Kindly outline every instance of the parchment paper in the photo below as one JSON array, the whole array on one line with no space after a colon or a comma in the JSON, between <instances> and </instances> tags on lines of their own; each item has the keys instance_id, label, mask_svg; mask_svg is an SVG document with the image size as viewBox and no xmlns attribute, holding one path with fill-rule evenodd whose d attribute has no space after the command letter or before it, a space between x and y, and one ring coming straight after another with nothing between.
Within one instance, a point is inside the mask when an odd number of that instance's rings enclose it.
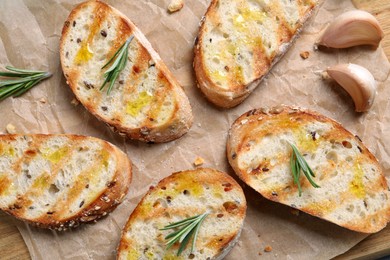
<instances>
[{"instance_id":1,"label":"parchment paper","mask_svg":"<svg viewBox=\"0 0 390 260\"><path fill-rule=\"evenodd\" d=\"M185 7L178 13L168 14L166 10L169 0L159 0L107 1L134 21L144 33L183 86L192 104L195 120L190 132L179 140L164 144L150 145L126 140L113 133L102 123L89 114L81 105L75 106L70 103L74 97L63 77L59 61L59 40L63 24L70 11L78 1L74 0L1 0L0 5L0 58L1 68L9 64L24 68L44 69L53 72L54 76L20 98L10 98L0 103L0 131L9 123L15 124L18 133L69 133L95 136L112 142L125 151L134 164L133 182L125 202L106 218L94 224L84 225L74 230L62 233L36 229L16 221L33 259L114 259L122 227L137 203L152 184L176 171L191 169L197 155L205 159L205 166L225 171L235 177L225 158L225 148L227 132L230 126L239 115L253 108L283 104L300 106L315 110L339 121L348 129L359 136L379 160L389 181L390 175L390 124L389 101L390 93L388 77L390 66L381 48L374 50L363 47L328 51L314 52L312 46L319 33L333 17L353 7L350 1L327 0L315 18L311 20L293 47L245 102L236 108L223 111L210 105L196 88L192 68L192 47L198 28L198 24L208 5L209 0L186 0ZM244 186L248 202L248 209L244 227L239 243L225 259L279 258L284 259L327 259L344 252L367 236L350 231L303 213L298 216L292 214L290 208L263 199L251 189ZM330 65L347 62L357 63L364 66L372 72L379 85L377 98L371 111L363 114L355 114L352 99L343 91L334 85L322 81L318 73ZM310 57L305 61L298 55L303 51L310 51ZM272 252L262 252L266 245L272 246Z\"/></svg>"}]
</instances>

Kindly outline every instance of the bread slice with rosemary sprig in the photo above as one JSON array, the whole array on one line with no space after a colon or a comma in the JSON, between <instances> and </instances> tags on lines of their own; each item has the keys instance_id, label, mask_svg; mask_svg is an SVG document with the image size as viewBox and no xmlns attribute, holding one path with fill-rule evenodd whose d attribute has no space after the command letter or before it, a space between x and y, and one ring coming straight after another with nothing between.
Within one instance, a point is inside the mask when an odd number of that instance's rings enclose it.
<instances>
[{"instance_id":1,"label":"bread slice with rosemary sprig","mask_svg":"<svg viewBox=\"0 0 390 260\"><path fill-rule=\"evenodd\" d=\"M230 164L238 176L246 183L266 198L287 205L354 231L369 233L377 232L385 227L390 219L390 194L384 174L377 160L360 139L349 132L343 126L331 119L312 111L282 106L269 109L254 109L240 116L231 127L227 143L227 155Z\"/></svg>"},{"instance_id":2,"label":"bread slice with rosemary sprig","mask_svg":"<svg viewBox=\"0 0 390 260\"><path fill-rule=\"evenodd\" d=\"M160 181L155 187L151 187L131 215L122 233L122 237L118 250L118 259L222 259L230 250L238 240L246 213L246 202L244 194L241 188L235 180L225 173L213 169L203 168L174 173Z\"/></svg>"},{"instance_id":3,"label":"bread slice with rosemary sprig","mask_svg":"<svg viewBox=\"0 0 390 260\"><path fill-rule=\"evenodd\" d=\"M142 33L131 21L116 9L100 1L87 1L75 7L67 19L63 28L60 46L60 52L62 68L67 82L79 101L96 117L107 124L114 130L133 139L149 142L167 142L180 137L188 131L192 123L192 111L187 97L182 88Z\"/></svg>"},{"instance_id":4,"label":"bread slice with rosemary sprig","mask_svg":"<svg viewBox=\"0 0 390 260\"><path fill-rule=\"evenodd\" d=\"M81 223L94 221L108 214L122 201L126 194L131 181L131 164L126 154L113 145L105 141L91 137L72 135L0 135L0 209L9 214L21 220L38 227L60 230L76 227Z\"/></svg>"},{"instance_id":5,"label":"bread slice with rosemary sprig","mask_svg":"<svg viewBox=\"0 0 390 260\"><path fill-rule=\"evenodd\" d=\"M325 0L287 1L276 0L270 1L232 0L212 0L199 29L198 39L194 48L195 55L194 62L194 67L199 88L211 102L220 107L229 108L240 104L258 85L271 69L287 51L301 30L303 25L315 10Z\"/></svg>"}]
</instances>

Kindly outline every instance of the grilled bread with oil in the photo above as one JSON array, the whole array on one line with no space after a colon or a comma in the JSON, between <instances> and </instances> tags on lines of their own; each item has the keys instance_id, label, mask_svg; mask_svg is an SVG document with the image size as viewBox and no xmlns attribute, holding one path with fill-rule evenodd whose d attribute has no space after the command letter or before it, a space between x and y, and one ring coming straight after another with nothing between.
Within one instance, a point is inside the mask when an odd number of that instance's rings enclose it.
<instances>
[{"instance_id":1,"label":"grilled bread with oil","mask_svg":"<svg viewBox=\"0 0 390 260\"><path fill-rule=\"evenodd\" d=\"M68 84L78 99L88 111L117 131L133 139L149 142L167 142L180 137L188 131L192 123L192 111L187 97L179 84L139 29L119 11L100 1L87 1L74 8L67 19L63 28L60 46L60 52L62 68ZM125 68L120 74L110 94L106 90L108 86L100 90L104 80L105 69L101 69L120 47L132 34L134 37L129 46L128 60Z\"/></svg>"},{"instance_id":2,"label":"grilled bread with oil","mask_svg":"<svg viewBox=\"0 0 390 260\"><path fill-rule=\"evenodd\" d=\"M253 91L264 77L288 49L297 36L303 25L313 12L315 8L319 7L323 0L296 1L283 1L279 0L273 1L231 0L212 0L210 5L201 24L197 41L194 51L195 52L194 65L198 86L205 95L209 101L220 107L229 108L239 104Z\"/></svg>"},{"instance_id":3,"label":"grilled bread with oil","mask_svg":"<svg viewBox=\"0 0 390 260\"><path fill-rule=\"evenodd\" d=\"M173 230L159 230L165 226L184 219L207 212L210 212L200 227L194 252L190 252L191 248L190 243L180 256L180 259L222 259L230 250L238 240L246 213L246 201L243 191L236 181L227 174L213 169L198 169L174 173L160 181L156 186L150 189L132 213L123 231L117 255L118 259L175 259L179 245L175 244L172 248L165 250L166 244L164 238Z\"/></svg>"},{"instance_id":4,"label":"grilled bread with oil","mask_svg":"<svg viewBox=\"0 0 390 260\"><path fill-rule=\"evenodd\" d=\"M126 155L116 147L105 141L91 137L71 135L0 135L0 209L21 220L38 227L63 230L77 226L81 223L93 221L105 215L115 209L125 196L131 181L131 164Z\"/></svg>"},{"instance_id":5,"label":"grilled bread with oil","mask_svg":"<svg viewBox=\"0 0 390 260\"><path fill-rule=\"evenodd\" d=\"M231 127L227 144L227 154L229 162L238 176L246 183L266 198L298 209L302 211L352 230L365 233L374 233L384 228L390 219L390 195L384 174L377 160L370 152L358 137L354 136L338 123L322 115L311 111L286 107L278 107L270 110L264 109L258 109L247 112L238 118ZM303 156L315 174L314 180L321 188L314 188L302 173L299 181L302 187L302 193L299 197L298 188L294 183L290 163L292 151L290 144L294 144Z\"/></svg>"}]
</instances>

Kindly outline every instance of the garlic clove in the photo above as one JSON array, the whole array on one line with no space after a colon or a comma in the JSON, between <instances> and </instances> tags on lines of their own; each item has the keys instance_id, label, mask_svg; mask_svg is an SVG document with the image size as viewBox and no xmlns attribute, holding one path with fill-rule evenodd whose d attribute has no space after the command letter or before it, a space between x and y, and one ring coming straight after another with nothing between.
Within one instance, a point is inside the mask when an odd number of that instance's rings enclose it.
<instances>
[{"instance_id":1,"label":"garlic clove","mask_svg":"<svg viewBox=\"0 0 390 260\"><path fill-rule=\"evenodd\" d=\"M361 45L371 45L377 48L384 35L383 31L375 17L369 13L361 10L353 10L342 14L335 19L326 29L322 36L317 41L315 45L320 46L318 45L334 48L346 48Z\"/></svg>"},{"instance_id":2,"label":"garlic clove","mask_svg":"<svg viewBox=\"0 0 390 260\"><path fill-rule=\"evenodd\" d=\"M327 74L333 79L341 86L345 89L352 98L355 104L355 108L356 112L364 112L370 109L374 101L376 94L377 85L375 80L372 74L365 68L361 66L354 64L339 64L334 66L330 67L326 70Z\"/></svg>"}]
</instances>

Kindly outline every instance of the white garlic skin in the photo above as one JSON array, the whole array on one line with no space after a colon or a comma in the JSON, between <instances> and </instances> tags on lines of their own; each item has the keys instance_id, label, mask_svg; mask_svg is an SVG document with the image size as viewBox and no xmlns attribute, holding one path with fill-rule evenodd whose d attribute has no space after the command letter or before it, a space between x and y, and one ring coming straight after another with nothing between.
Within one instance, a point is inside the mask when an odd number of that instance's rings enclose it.
<instances>
[{"instance_id":1,"label":"white garlic skin","mask_svg":"<svg viewBox=\"0 0 390 260\"><path fill-rule=\"evenodd\" d=\"M315 45L318 46L323 46L333 48L347 48L362 45L370 45L377 48L384 35L379 23L375 17L369 13L361 10L353 10L342 14L335 19L326 29L322 36L317 41Z\"/></svg>"},{"instance_id":2,"label":"white garlic skin","mask_svg":"<svg viewBox=\"0 0 390 260\"><path fill-rule=\"evenodd\" d=\"M341 86L345 89L352 98L355 104L355 108L356 112L364 112L370 109L374 102L377 90L377 85L375 79L371 73L365 68L359 65L353 64L340 64L330 67L326 70L327 74L333 79Z\"/></svg>"}]
</instances>

